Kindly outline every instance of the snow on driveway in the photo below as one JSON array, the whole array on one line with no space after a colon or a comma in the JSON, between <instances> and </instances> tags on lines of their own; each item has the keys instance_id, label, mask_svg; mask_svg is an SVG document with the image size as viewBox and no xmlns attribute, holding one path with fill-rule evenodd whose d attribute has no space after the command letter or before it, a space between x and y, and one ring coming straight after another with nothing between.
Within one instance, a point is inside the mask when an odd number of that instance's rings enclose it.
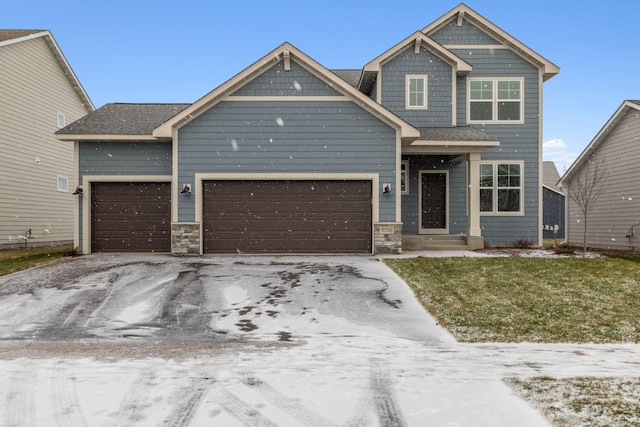
<instances>
[{"instance_id":1,"label":"snow on driveway","mask_svg":"<svg viewBox=\"0 0 640 427\"><path fill-rule=\"evenodd\" d=\"M69 260L0 278L0 425L141 426L173 425L276 426L546 426L544 418L512 393L500 379L510 376L561 375L640 375L638 346L460 345L425 312L402 281L382 263L372 257L204 257L182 258L160 255L92 255Z\"/></svg>"}]
</instances>

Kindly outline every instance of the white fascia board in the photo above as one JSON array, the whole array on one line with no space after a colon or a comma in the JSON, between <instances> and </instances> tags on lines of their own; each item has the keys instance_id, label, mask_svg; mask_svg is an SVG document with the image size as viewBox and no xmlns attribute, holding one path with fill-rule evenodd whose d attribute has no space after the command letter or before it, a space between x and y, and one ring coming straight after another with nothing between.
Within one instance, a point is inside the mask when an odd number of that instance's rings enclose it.
<instances>
[{"instance_id":1,"label":"white fascia board","mask_svg":"<svg viewBox=\"0 0 640 427\"><path fill-rule=\"evenodd\" d=\"M454 147L465 146L488 147L497 147L500 145L500 141L450 141L444 140L440 141L434 140L416 140L409 145L416 146L436 146L447 147L449 146Z\"/></svg>"},{"instance_id":2,"label":"white fascia board","mask_svg":"<svg viewBox=\"0 0 640 427\"><path fill-rule=\"evenodd\" d=\"M157 138L150 135L131 135L93 134L55 134L56 139L63 141L155 141L170 140L170 138Z\"/></svg>"}]
</instances>

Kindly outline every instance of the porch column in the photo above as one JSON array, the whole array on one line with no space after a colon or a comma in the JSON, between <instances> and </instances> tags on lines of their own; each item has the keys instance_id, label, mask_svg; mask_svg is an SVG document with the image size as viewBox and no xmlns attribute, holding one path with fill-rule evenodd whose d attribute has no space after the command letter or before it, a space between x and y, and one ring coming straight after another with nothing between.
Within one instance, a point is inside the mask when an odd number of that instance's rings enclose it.
<instances>
[{"instance_id":1,"label":"porch column","mask_svg":"<svg viewBox=\"0 0 640 427\"><path fill-rule=\"evenodd\" d=\"M480 218L480 206L479 185L480 177L479 170L479 163L481 159L481 153L468 153L469 165L469 210L468 233L468 237L481 237Z\"/></svg>"}]
</instances>

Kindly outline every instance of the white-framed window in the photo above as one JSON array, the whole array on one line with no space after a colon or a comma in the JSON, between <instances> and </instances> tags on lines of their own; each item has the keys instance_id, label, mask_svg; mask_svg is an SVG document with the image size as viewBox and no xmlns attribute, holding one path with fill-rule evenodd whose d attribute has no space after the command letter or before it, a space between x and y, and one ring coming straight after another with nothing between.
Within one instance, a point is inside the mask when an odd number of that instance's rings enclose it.
<instances>
[{"instance_id":1,"label":"white-framed window","mask_svg":"<svg viewBox=\"0 0 640 427\"><path fill-rule=\"evenodd\" d=\"M467 101L467 121L470 123L497 123L520 124L524 123L524 105L523 98L524 78L469 78L467 82L468 92Z\"/></svg>"},{"instance_id":2,"label":"white-framed window","mask_svg":"<svg viewBox=\"0 0 640 427\"><path fill-rule=\"evenodd\" d=\"M406 75L406 109L427 109L428 105L427 99L428 81L428 75Z\"/></svg>"},{"instance_id":3,"label":"white-framed window","mask_svg":"<svg viewBox=\"0 0 640 427\"><path fill-rule=\"evenodd\" d=\"M57 127L60 129L66 126L66 121L65 114L61 112L57 112Z\"/></svg>"},{"instance_id":4,"label":"white-framed window","mask_svg":"<svg viewBox=\"0 0 640 427\"><path fill-rule=\"evenodd\" d=\"M409 194L409 161L404 160L406 161L401 161L400 180L401 193L402 195Z\"/></svg>"},{"instance_id":5,"label":"white-framed window","mask_svg":"<svg viewBox=\"0 0 640 427\"><path fill-rule=\"evenodd\" d=\"M68 192L68 177L66 176L61 175L57 175L57 191L62 192Z\"/></svg>"},{"instance_id":6,"label":"white-framed window","mask_svg":"<svg viewBox=\"0 0 640 427\"><path fill-rule=\"evenodd\" d=\"M523 204L523 173L524 165L522 161L514 161L510 162L498 161L493 162L480 162L480 182L479 186L480 196L480 214L521 215L524 213Z\"/></svg>"}]
</instances>

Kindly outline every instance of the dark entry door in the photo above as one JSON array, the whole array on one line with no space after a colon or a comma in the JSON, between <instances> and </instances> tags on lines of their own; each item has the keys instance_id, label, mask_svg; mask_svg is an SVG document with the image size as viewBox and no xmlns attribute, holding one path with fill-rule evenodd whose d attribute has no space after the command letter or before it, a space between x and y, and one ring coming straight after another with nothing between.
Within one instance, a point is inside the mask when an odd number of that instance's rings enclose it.
<instances>
[{"instance_id":1,"label":"dark entry door","mask_svg":"<svg viewBox=\"0 0 640 427\"><path fill-rule=\"evenodd\" d=\"M422 194L421 201L421 229L426 230L447 230L447 174L444 172L422 172L421 177Z\"/></svg>"}]
</instances>

